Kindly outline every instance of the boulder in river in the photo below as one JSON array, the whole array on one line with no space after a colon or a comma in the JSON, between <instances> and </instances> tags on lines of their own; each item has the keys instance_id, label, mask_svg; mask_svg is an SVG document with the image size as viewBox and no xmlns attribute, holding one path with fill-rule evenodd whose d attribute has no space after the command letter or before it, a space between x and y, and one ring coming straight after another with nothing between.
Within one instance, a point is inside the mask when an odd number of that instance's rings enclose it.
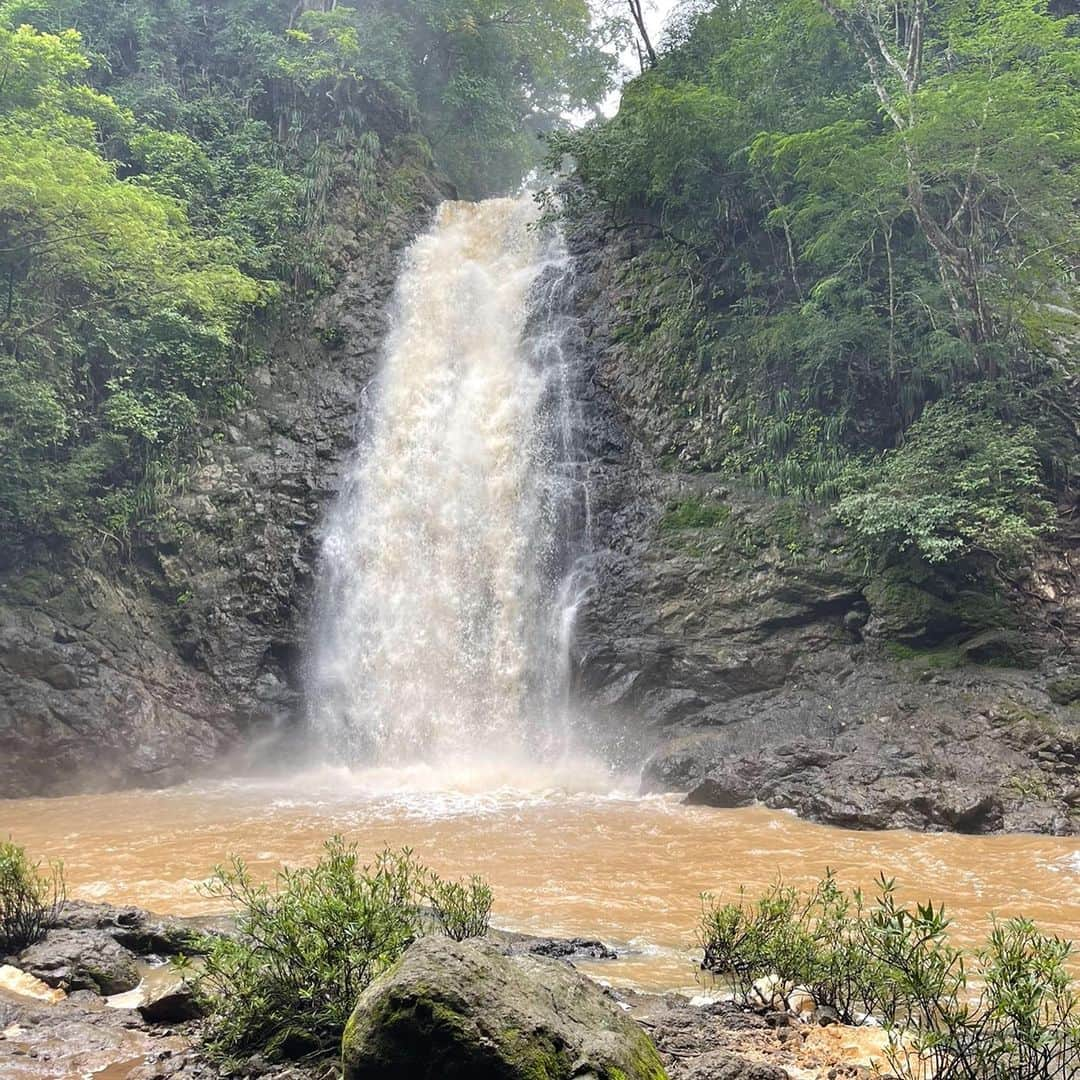
<instances>
[{"instance_id":1,"label":"boulder in river","mask_svg":"<svg viewBox=\"0 0 1080 1080\"><path fill-rule=\"evenodd\" d=\"M167 956L198 951L200 938L207 932L189 920L157 916L135 906L120 906L68 900L61 908L53 928L73 931L102 930L125 948L139 955L154 955Z\"/></svg>"},{"instance_id":2,"label":"boulder in river","mask_svg":"<svg viewBox=\"0 0 1080 1080\"><path fill-rule=\"evenodd\" d=\"M120 994L138 986L140 979L134 954L122 946L109 934L101 930L80 930L58 929L49 931L43 939L23 950L15 960L15 965L50 986L61 988L68 992L86 989L105 995Z\"/></svg>"},{"instance_id":3,"label":"boulder in river","mask_svg":"<svg viewBox=\"0 0 1080 1080\"><path fill-rule=\"evenodd\" d=\"M140 1014L148 1024L174 1024L196 1019L204 1015L204 1009L192 987L187 982L179 981L170 985L158 987L154 990L147 992L137 1007Z\"/></svg>"},{"instance_id":4,"label":"boulder in river","mask_svg":"<svg viewBox=\"0 0 1080 1080\"><path fill-rule=\"evenodd\" d=\"M346 1029L343 1044L344 1080L568 1080L572 1077L589 1077L595 1080L665 1080L667 1074L651 1040L602 989L565 963L529 954L507 956L492 944L479 941L454 942L434 935L414 943L395 967L374 982L362 995Z\"/></svg>"}]
</instances>

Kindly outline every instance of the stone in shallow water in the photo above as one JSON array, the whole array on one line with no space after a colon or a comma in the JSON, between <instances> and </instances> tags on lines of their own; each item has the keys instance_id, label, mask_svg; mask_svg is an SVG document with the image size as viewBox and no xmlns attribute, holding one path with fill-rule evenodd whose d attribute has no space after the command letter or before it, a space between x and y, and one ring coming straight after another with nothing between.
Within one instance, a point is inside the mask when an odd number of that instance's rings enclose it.
<instances>
[{"instance_id":1,"label":"stone in shallow water","mask_svg":"<svg viewBox=\"0 0 1080 1080\"><path fill-rule=\"evenodd\" d=\"M578 959L607 960L618 959L617 953L599 940L579 938L570 939L541 939L529 945L526 951L534 955L543 956L555 959L571 960Z\"/></svg>"},{"instance_id":2,"label":"stone in shallow water","mask_svg":"<svg viewBox=\"0 0 1080 1080\"><path fill-rule=\"evenodd\" d=\"M42 940L22 951L17 958L17 966L52 987L59 987L69 992L87 989L103 995L119 994L135 988L140 980L134 954L116 942L112 936L102 930L51 930Z\"/></svg>"},{"instance_id":3,"label":"stone in shallow water","mask_svg":"<svg viewBox=\"0 0 1080 1080\"><path fill-rule=\"evenodd\" d=\"M471 941L459 943L433 936L414 943L399 963L364 992L348 1024L343 1042L344 1080L568 1080L572 1077L589 1077L595 1080L665 1080L666 1072L650 1039L603 990L567 964L528 954L508 956L487 942Z\"/></svg>"},{"instance_id":4,"label":"stone in shallow water","mask_svg":"<svg viewBox=\"0 0 1080 1080\"><path fill-rule=\"evenodd\" d=\"M138 1004L138 1011L145 1021L152 1024L174 1024L196 1019L202 1016L204 1011L190 985L181 981L170 986L160 987L148 993L142 1003Z\"/></svg>"}]
</instances>

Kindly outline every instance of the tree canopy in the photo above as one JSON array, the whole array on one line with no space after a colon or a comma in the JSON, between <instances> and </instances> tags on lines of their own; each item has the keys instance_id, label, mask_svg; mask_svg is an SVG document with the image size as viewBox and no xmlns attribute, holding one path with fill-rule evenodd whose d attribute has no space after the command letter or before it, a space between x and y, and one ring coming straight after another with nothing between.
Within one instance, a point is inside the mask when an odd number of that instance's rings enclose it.
<instances>
[{"instance_id":1,"label":"tree canopy","mask_svg":"<svg viewBox=\"0 0 1080 1080\"><path fill-rule=\"evenodd\" d=\"M7 463L0 481L0 529L30 540L118 539L151 514L158 496L173 480L207 416L228 412L243 396L246 370L257 358L254 329L267 306L326 290L335 278L324 240L336 193L347 189L372 199L394 140L412 139L415 158L445 172L467 197L513 191L543 155L539 136L607 93L613 69L585 0L360 0L354 7L329 0L136 0L121 4L73 0L0 0L0 439Z\"/></svg>"},{"instance_id":2,"label":"tree canopy","mask_svg":"<svg viewBox=\"0 0 1080 1080\"><path fill-rule=\"evenodd\" d=\"M675 26L657 63L627 88L618 117L551 140L553 165L572 159L581 185L567 195L566 213L602 206L617 226L645 230L659 239L629 272L647 282L663 276L688 281L659 322L641 310L641 346L663 362L702 422L669 450L690 467L724 469L774 489L827 499L842 495L857 536L878 554L917 550L926 558L959 560L987 546L991 557L1027 551L1047 521L1052 492L1068 500L1075 479L1080 381L1076 366L1080 248L1080 40L1075 18L1055 15L1039 0L912 0L886 7L861 0L714 1L693 5ZM1001 524L972 539L988 518L923 501L931 469L943 504L961 491ZM1003 453L996 468L988 445Z\"/></svg>"}]
</instances>

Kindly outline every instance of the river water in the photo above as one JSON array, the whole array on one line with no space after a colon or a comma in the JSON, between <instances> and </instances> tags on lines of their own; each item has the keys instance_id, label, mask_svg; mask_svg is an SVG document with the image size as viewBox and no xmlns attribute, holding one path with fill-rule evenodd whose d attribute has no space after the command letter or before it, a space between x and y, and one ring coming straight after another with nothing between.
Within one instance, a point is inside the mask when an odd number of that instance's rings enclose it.
<instances>
[{"instance_id":1,"label":"river water","mask_svg":"<svg viewBox=\"0 0 1080 1080\"><path fill-rule=\"evenodd\" d=\"M706 989L696 969L694 933L703 891L734 898L740 885L754 893L781 875L792 884L809 884L831 866L845 884L871 886L880 871L899 879L904 897L944 901L959 939L972 945L987 931L991 914L1030 916L1050 931L1080 939L1080 843L1074 838L851 832L805 823L787 814L759 808L720 810L682 806L675 796L641 797L600 770L567 768L539 776L524 768L472 765L457 771L450 767L356 771L326 769L293 777L196 784L163 792L134 792L0 803L0 830L38 855L63 860L72 896L135 903L163 913L191 915L221 910L197 891L212 867L233 853L246 859L259 877L270 878L278 867L312 861L325 837L339 832L367 853L407 845L438 872L452 876L479 873L492 882L496 924L541 934L596 936L617 947L620 960L589 965L589 971L616 984L696 992Z\"/></svg>"}]
</instances>

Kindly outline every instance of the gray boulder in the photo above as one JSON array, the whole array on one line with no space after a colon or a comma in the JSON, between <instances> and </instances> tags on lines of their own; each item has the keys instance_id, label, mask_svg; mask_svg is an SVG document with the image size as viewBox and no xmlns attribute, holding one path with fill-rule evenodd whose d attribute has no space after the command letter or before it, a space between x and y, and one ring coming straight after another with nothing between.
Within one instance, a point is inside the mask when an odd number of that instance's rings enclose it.
<instances>
[{"instance_id":1,"label":"gray boulder","mask_svg":"<svg viewBox=\"0 0 1080 1080\"><path fill-rule=\"evenodd\" d=\"M478 940L458 943L433 935L415 943L394 968L375 981L360 998L343 1038L343 1080L623 1080L665 1080L666 1072L651 1040L602 989L565 963L529 954L508 956L492 945Z\"/></svg>"},{"instance_id":2,"label":"gray boulder","mask_svg":"<svg viewBox=\"0 0 1080 1080\"><path fill-rule=\"evenodd\" d=\"M90 990L103 995L120 994L135 988L140 980L135 956L104 931L95 929L78 930L59 929L48 932L42 940L22 951L15 959L15 965L53 987L59 987L70 993L79 990Z\"/></svg>"},{"instance_id":3,"label":"gray boulder","mask_svg":"<svg viewBox=\"0 0 1080 1080\"><path fill-rule=\"evenodd\" d=\"M112 905L68 900L58 914L54 928L74 931L101 930L127 949L139 955L171 956L176 954L197 952L204 932L187 920L156 916L137 907Z\"/></svg>"},{"instance_id":4,"label":"gray boulder","mask_svg":"<svg viewBox=\"0 0 1080 1080\"><path fill-rule=\"evenodd\" d=\"M196 1019L204 1015L204 1010L197 996L191 986L185 982L180 982L160 987L145 996L143 1001L137 1006L138 1011L145 1021L152 1024L174 1024Z\"/></svg>"}]
</instances>

